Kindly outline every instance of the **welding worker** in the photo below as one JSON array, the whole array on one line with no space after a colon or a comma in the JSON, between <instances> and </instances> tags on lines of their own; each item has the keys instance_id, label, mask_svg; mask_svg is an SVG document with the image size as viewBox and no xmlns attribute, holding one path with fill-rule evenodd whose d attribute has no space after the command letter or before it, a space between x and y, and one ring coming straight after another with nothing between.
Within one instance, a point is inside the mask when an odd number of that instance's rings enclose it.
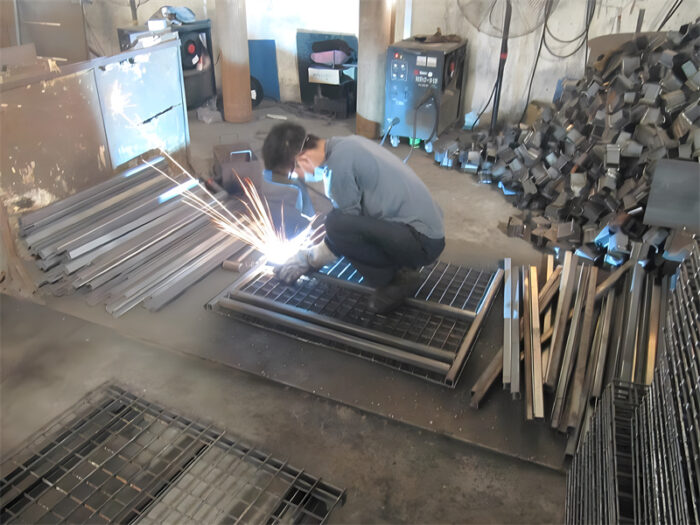
<instances>
[{"instance_id":1,"label":"welding worker","mask_svg":"<svg viewBox=\"0 0 700 525\"><path fill-rule=\"evenodd\" d=\"M369 300L369 309L377 313L388 313L415 293L420 283L418 269L436 260L445 247L443 213L425 185L411 168L399 160L396 156L373 141L356 135L323 139L307 133L303 127L294 123L281 123L273 127L264 141L263 156L265 167L278 177L283 176L305 180L323 182L325 193L334 207L325 220L325 240L307 250L303 250L274 269L278 278L290 285L306 273L320 268L342 256L346 257L362 275L365 283L375 289Z\"/></svg>"}]
</instances>

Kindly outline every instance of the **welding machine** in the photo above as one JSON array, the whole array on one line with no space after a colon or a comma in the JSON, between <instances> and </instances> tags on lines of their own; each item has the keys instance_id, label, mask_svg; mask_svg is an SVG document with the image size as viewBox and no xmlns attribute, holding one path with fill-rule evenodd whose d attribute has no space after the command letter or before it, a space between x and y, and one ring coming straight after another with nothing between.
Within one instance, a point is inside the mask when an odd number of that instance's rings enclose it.
<instances>
[{"instance_id":1,"label":"welding machine","mask_svg":"<svg viewBox=\"0 0 700 525\"><path fill-rule=\"evenodd\" d=\"M385 96L385 112L384 131L389 133L391 143L394 147L398 146L401 137L409 138L412 144L424 140L426 151L432 152L432 143L441 132L459 118L460 103L466 57L466 41L429 43L412 38L391 45L387 50Z\"/></svg>"}]
</instances>

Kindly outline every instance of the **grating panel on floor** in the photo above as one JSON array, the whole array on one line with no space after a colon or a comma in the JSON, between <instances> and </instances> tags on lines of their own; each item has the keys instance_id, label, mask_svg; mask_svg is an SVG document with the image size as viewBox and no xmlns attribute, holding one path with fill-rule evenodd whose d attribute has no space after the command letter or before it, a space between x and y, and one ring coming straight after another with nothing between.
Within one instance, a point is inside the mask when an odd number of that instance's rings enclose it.
<instances>
[{"instance_id":1,"label":"grating panel on floor","mask_svg":"<svg viewBox=\"0 0 700 525\"><path fill-rule=\"evenodd\" d=\"M263 273L232 294L232 298L244 294L265 298L275 302L303 309L318 315L347 322L361 327L432 347L456 353L470 325L468 321L446 315L434 314L409 305L401 308L387 315L377 315L367 309L367 294L332 282L313 279L303 279L293 286L286 285L268 273Z\"/></svg>"},{"instance_id":2,"label":"grating panel on floor","mask_svg":"<svg viewBox=\"0 0 700 525\"><path fill-rule=\"evenodd\" d=\"M363 285L361 275L343 257L336 263L326 266L317 273L305 276L290 286L278 280L268 266L256 267L226 289L209 303L208 307L256 325L358 356L454 388L469 356L480 327L502 280L502 270L492 273L438 262L422 270L423 279L416 294L390 313L378 314L369 310L369 300L374 290Z\"/></svg>"},{"instance_id":3,"label":"grating panel on floor","mask_svg":"<svg viewBox=\"0 0 700 525\"><path fill-rule=\"evenodd\" d=\"M478 312L486 292L494 276L493 272L474 269L441 261L421 268L420 273L422 280L421 284L414 296L415 299L451 307L474 313ZM341 258L319 270L321 274L352 283L360 284L364 281L361 275L346 258Z\"/></svg>"},{"instance_id":4,"label":"grating panel on floor","mask_svg":"<svg viewBox=\"0 0 700 525\"><path fill-rule=\"evenodd\" d=\"M215 428L188 419L115 386L106 386L94 392L44 430L33 437L14 455L3 461L0 484L0 522L5 523L132 523L195 522L218 523L324 523L333 508L344 501L344 492Z\"/></svg>"}]
</instances>

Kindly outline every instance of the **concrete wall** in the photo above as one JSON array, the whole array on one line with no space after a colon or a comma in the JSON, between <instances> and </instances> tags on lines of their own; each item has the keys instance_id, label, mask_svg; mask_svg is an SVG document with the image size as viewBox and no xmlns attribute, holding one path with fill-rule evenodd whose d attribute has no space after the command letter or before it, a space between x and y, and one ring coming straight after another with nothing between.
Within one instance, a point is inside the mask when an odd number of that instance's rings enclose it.
<instances>
[{"instance_id":1,"label":"concrete wall","mask_svg":"<svg viewBox=\"0 0 700 525\"><path fill-rule=\"evenodd\" d=\"M465 112L471 109L478 112L486 103L495 81L500 51L500 39L481 33L468 21L460 7L465 8L470 2L466 0L413 0L412 34L432 34L439 26L443 34L454 33L469 39L469 60ZM528 81L539 43L541 28L532 33L509 40L509 55L505 70L499 113L499 117L518 119L524 107ZM672 2L657 0L598 0L598 7L590 28L590 38L620 32L634 32L640 8L646 10L642 31L656 30ZM555 58L543 48L533 84L531 99L547 101L552 101L557 79L564 77L580 78L584 70L584 52L580 51L568 59ZM580 33L584 27L586 0L560 0L550 18L549 27L557 37L569 40ZM683 3L663 29L676 29L686 22L693 21L700 16L700 4L697 0ZM514 0L514 18L519 11L531 9L536 2L529 0ZM577 46L551 46L554 51L560 54L567 54ZM493 0L477 0L490 6ZM490 109L482 118L483 123L490 113Z\"/></svg>"},{"instance_id":2,"label":"concrete wall","mask_svg":"<svg viewBox=\"0 0 700 525\"><path fill-rule=\"evenodd\" d=\"M255 0L246 3L248 35L249 39L276 39L281 99L285 101L300 101L296 55L296 33L297 29L352 34L359 34L359 0ZM399 15L407 1L411 6L412 34L431 34L439 27L443 33L455 33L469 40L469 61L465 109L480 110L490 95L497 69L500 39L478 32L466 19L460 7L469 4L469 0L396 0ZM659 0L598 0L599 5L591 26L590 37L635 30L639 9L646 9L643 31L655 30L672 2ZM518 118L522 112L529 76L539 42L541 28L532 33L509 40L510 52L506 68L500 111L503 117ZM130 25L131 18L128 0L95 0L84 7L88 24L88 41L97 52L111 54L118 52L116 27ZM567 59L554 58L543 48L533 86L533 99L552 100L557 78L580 78L584 68L584 55L581 51ZM571 38L580 33L584 23L586 0L560 0L550 19L550 29L561 38ZM683 3L665 28L675 28L700 16L700 2L694 0ZM215 0L169 0L168 4L187 6L200 18L216 18ZM163 2L147 0L138 10L139 20L142 24ZM521 10L532 9L535 0L514 0L516 17ZM573 48L569 45L552 48L564 55ZM215 58L219 55L215 28L213 34ZM493 0L476 0L489 4ZM217 83L221 77L217 69Z\"/></svg>"}]
</instances>

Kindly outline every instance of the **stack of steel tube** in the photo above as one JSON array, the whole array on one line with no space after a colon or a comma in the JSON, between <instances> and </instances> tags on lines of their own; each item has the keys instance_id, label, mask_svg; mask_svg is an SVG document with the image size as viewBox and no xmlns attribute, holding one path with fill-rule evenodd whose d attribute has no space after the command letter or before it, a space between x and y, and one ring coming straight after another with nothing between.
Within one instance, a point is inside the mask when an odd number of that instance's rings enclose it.
<instances>
[{"instance_id":1,"label":"stack of steel tube","mask_svg":"<svg viewBox=\"0 0 700 525\"><path fill-rule=\"evenodd\" d=\"M638 523L700 523L700 303L700 250L696 242L690 254L681 265L675 277L675 286L666 300L658 364L650 387L629 383L616 382L610 386L596 408L572 462L567 479L567 523L595 522L612 523L631 521ZM646 393L638 399L618 395L633 391ZM635 407L630 414L630 400Z\"/></svg>"},{"instance_id":2,"label":"stack of steel tube","mask_svg":"<svg viewBox=\"0 0 700 525\"><path fill-rule=\"evenodd\" d=\"M226 192L212 197L188 175L181 173L165 177L160 171L170 171L164 158L156 157L88 189L19 218L19 232L30 252L37 257L37 265L43 272L37 285L46 285L56 295L71 293L78 289L86 290L89 304L104 304L108 312L118 317L142 303L150 310L159 309L244 247L243 243L216 228L203 213L182 201L185 188L210 204L217 198L225 198Z\"/></svg>"}]
</instances>

